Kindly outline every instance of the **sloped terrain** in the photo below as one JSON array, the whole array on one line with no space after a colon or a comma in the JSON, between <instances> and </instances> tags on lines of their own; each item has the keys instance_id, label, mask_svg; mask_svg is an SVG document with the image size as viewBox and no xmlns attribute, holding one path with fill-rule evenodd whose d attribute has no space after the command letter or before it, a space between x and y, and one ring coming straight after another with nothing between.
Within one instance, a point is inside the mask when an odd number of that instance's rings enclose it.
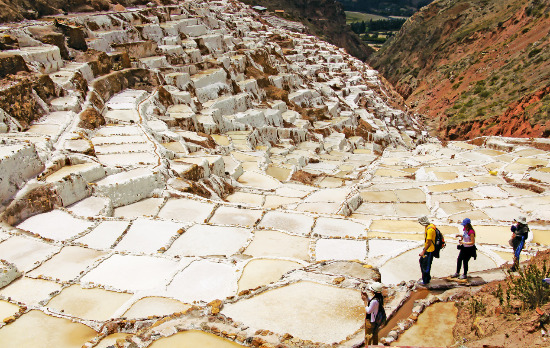
<instances>
[{"instance_id":1,"label":"sloped terrain","mask_svg":"<svg viewBox=\"0 0 550 348\"><path fill-rule=\"evenodd\" d=\"M3 347L164 347L170 345L200 347L356 347L361 344L365 310L359 291L376 281L384 283L385 309L392 316L417 287L419 253L424 233L416 218L427 214L445 234L449 245L433 272L434 278L454 273L458 222L469 216L477 227L479 255L471 270L477 284L485 282L483 271L505 264L513 256L508 242L510 221L520 215L528 216L533 233L524 254L549 247L550 157L545 139L479 138L472 142L455 141L443 143L429 136L418 119L405 108L403 100L374 69L337 47L315 37L294 31L296 23L280 19L271 24L246 5L232 1L194 1L172 5L63 16L51 20L10 23L0 28L3 45L0 62L9 68L0 83L0 338ZM390 343L415 322L414 315L388 332L383 342ZM490 279L501 279L505 273L497 269ZM416 306L415 315L427 306Z\"/></svg>"},{"instance_id":2,"label":"sloped terrain","mask_svg":"<svg viewBox=\"0 0 550 348\"><path fill-rule=\"evenodd\" d=\"M467 139L482 135L499 135L519 137L548 137L550 133L549 95L550 89L550 23L548 2L539 0L523 1L510 0L500 1L454 0L443 0L434 2L417 13L404 25L399 34L372 57L369 62L394 84L414 110L426 116L439 136L449 139Z\"/></svg>"}]
</instances>

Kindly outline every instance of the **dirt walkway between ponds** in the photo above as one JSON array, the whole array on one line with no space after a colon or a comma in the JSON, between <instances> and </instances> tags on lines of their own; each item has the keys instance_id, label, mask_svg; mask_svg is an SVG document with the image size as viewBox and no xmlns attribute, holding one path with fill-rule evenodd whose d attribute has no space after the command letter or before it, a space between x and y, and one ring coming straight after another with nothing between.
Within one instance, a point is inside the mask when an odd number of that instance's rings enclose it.
<instances>
[{"instance_id":1,"label":"dirt walkway between ponds","mask_svg":"<svg viewBox=\"0 0 550 348\"><path fill-rule=\"evenodd\" d=\"M473 295L468 294L456 299L456 304L458 308L457 322L453 330L453 334L456 341L467 347L550 347L550 336L545 335L541 332L550 330L550 320L541 327L540 322L541 316L533 309L523 309L522 301L511 299L510 306L506 306L506 293L507 285L506 281L495 281L482 286L478 292ZM528 264L534 264L541 268L543 263L550 265L550 250L537 254ZM550 302L540 307L541 313L550 314ZM503 295L499 295L499 284L504 291ZM500 304L499 297L504 301Z\"/></svg>"}]
</instances>

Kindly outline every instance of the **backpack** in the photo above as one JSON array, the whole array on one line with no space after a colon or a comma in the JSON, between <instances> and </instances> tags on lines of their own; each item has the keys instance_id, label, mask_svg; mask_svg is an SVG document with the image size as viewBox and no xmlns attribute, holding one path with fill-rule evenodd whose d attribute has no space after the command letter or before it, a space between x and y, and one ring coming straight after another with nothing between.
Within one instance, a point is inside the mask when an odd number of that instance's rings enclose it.
<instances>
[{"instance_id":1,"label":"backpack","mask_svg":"<svg viewBox=\"0 0 550 348\"><path fill-rule=\"evenodd\" d=\"M446 244L443 235L437 227L436 226L435 231L436 233L434 246L435 248L432 254L435 258L439 258L441 249L445 248Z\"/></svg>"},{"instance_id":2,"label":"backpack","mask_svg":"<svg viewBox=\"0 0 550 348\"><path fill-rule=\"evenodd\" d=\"M379 308L375 319L374 324L376 328L380 328L382 326L386 324L387 318L386 313L383 307L384 306L379 305Z\"/></svg>"}]
</instances>

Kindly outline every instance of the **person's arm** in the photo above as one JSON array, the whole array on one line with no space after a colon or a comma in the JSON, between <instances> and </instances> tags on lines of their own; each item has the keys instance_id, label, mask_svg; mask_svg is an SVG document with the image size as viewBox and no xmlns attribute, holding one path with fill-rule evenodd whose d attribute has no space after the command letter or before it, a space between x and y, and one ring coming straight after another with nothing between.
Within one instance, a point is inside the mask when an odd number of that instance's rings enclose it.
<instances>
[{"instance_id":1,"label":"person's arm","mask_svg":"<svg viewBox=\"0 0 550 348\"><path fill-rule=\"evenodd\" d=\"M418 256L423 257L424 255L431 246L432 246L433 242L431 238L431 233L428 231L426 239L423 250L421 252ZM435 240L435 229L433 229L434 238Z\"/></svg>"},{"instance_id":2,"label":"person's arm","mask_svg":"<svg viewBox=\"0 0 550 348\"><path fill-rule=\"evenodd\" d=\"M372 314L373 312L377 312L379 304L378 301L379 300L373 299L370 303L366 310L367 314Z\"/></svg>"}]
</instances>

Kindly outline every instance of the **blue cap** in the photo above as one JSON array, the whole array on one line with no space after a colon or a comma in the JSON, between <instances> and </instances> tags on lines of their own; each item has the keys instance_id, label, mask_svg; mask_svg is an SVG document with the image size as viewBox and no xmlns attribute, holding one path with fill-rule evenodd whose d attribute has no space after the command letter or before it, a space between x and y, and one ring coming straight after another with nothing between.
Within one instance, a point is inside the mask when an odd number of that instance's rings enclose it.
<instances>
[{"instance_id":1,"label":"blue cap","mask_svg":"<svg viewBox=\"0 0 550 348\"><path fill-rule=\"evenodd\" d=\"M471 220L469 218L465 218L462 222L461 225L463 226L467 226L465 225L471 224Z\"/></svg>"}]
</instances>

